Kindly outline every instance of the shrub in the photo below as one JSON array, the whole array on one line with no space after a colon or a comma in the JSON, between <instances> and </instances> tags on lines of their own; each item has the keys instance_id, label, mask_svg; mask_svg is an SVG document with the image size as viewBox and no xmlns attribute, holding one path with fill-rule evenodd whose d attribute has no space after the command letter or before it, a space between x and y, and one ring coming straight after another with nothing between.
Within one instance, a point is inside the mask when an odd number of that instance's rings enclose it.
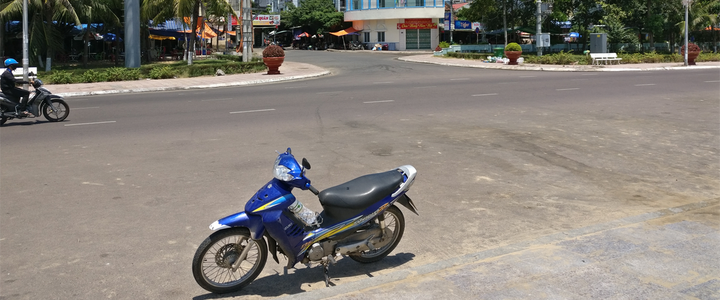
<instances>
[{"instance_id":1,"label":"shrub","mask_svg":"<svg viewBox=\"0 0 720 300\"><path fill-rule=\"evenodd\" d=\"M447 48L451 45L447 42L443 41L439 43L438 46L438 47L443 48ZM441 50L436 50L439 51Z\"/></svg>"},{"instance_id":2,"label":"shrub","mask_svg":"<svg viewBox=\"0 0 720 300\"><path fill-rule=\"evenodd\" d=\"M106 75L95 70L86 70L80 77L80 81L85 83L102 82L107 81L107 79Z\"/></svg>"},{"instance_id":3,"label":"shrub","mask_svg":"<svg viewBox=\"0 0 720 300\"><path fill-rule=\"evenodd\" d=\"M164 79L177 77L176 76L177 73L175 69L169 66L164 66L160 67L156 67L150 70L149 75L150 78L155 79Z\"/></svg>"},{"instance_id":4,"label":"shrub","mask_svg":"<svg viewBox=\"0 0 720 300\"><path fill-rule=\"evenodd\" d=\"M211 75L215 75L216 69L216 67L212 65L193 65L188 67L189 75L189 77L194 77Z\"/></svg>"},{"instance_id":5,"label":"shrub","mask_svg":"<svg viewBox=\"0 0 720 300\"><path fill-rule=\"evenodd\" d=\"M65 71L53 71L48 78L49 83L58 84L66 84L73 83L72 74L71 72Z\"/></svg>"},{"instance_id":6,"label":"shrub","mask_svg":"<svg viewBox=\"0 0 720 300\"><path fill-rule=\"evenodd\" d=\"M106 69L105 74L108 81L118 81L139 80L141 77L141 73L139 69L135 69L116 67Z\"/></svg>"},{"instance_id":7,"label":"shrub","mask_svg":"<svg viewBox=\"0 0 720 300\"><path fill-rule=\"evenodd\" d=\"M522 49L520 45L516 43L510 43L505 47L505 51L522 51Z\"/></svg>"},{"instance_id":8,"label":"shrub","mask_svg":"<svg viewBox=\"0 0 720 300\"><path fill-rule=\"evenodd\" d=\"M284 51L280 46L274 45L269 45L263 50L262 55L263 53L263 58L272 57L284 57L285 55Z\"/></svg>"},{"instance_id":9,"label":"shrub","mask_svg":"<svg viewBox=\"0 0 720 300\"><path fill-rule=\"evenodd\" d=\"M214 54L215 57L219 60L238 61L242 62L242 56L221 54Z\"/></svg>"}]
</instances>

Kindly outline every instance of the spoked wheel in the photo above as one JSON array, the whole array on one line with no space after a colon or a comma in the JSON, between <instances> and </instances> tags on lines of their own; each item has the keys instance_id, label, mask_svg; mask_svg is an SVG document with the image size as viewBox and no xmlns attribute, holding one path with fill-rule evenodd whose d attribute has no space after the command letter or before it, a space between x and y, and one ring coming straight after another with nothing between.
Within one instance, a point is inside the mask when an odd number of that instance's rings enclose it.
<instances>
[{"instance_id":1,"label":"spoked wheel","mask_svg":"<svg viewBox=\"0 0 720 300\"><path fill-rule=\"evenodd\" d=\"M393 251L400 241L404 232L405 222L402 212L396 206L392 206L384 212L385 234L387 234L386 238L392 239L384 246L374 250L369 250L361 252L358 254L352 254L348 256L354 260L363 263L369 263L379 261Z\"/></svg>"},{"instance_id":2,"label":"spoked wheel","mask_svg":"<svg viewBox=\"0 0 720 300\"><path fill-rule=\"evenodd\" d=\"M265 264L268 254L264 239L252 240L248 230L244 228L232 228L213 233L200 245L194 256L192 266L193 274L196 281L201 287L211 292L220 294L238 291L245 287L259 275ZM246 256L242 261L238 261L242 256Z\"/></svg>"},{"instance_id":3,"label":"spoked wheel","mask_svg":"<svg viewBox=\"0 0 720 300\"><path fill-rule=\"evenodd\" d=\"M47 120L53 122L57 122L65 120L69 114L69 108L68 104L64 101L60 99L51 99L52 107L49 105L44 105L42 109L42 113Z\"/></svg>"}]
</instances>

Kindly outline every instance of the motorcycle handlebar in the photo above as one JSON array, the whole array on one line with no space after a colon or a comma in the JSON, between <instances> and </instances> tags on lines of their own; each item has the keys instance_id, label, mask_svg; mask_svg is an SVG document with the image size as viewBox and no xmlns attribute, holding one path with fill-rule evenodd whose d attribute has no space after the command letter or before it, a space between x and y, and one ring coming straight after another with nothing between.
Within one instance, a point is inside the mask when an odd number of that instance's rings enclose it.
<instances>
[{"instance_id":1,"label":"motorcycle handlebar","mask_svg":"<svg viewBox=\"0 0 720 300\"><path fill-rule=\"evenodd\" d=\"M311 185L309 185L308 188L313 194L318 195L319 193L319 191Z\"/></svg>"}]
</instances>

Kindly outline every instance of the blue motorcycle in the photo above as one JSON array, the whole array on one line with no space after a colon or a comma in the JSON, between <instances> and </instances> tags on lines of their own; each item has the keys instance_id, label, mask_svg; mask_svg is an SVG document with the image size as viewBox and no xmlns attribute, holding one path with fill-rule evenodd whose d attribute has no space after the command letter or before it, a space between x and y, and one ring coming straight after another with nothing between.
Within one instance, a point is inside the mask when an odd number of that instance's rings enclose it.
<instances>
[{"instance_id":1,"label":"blue motorcycle","mask_svg":"<svg viewBox=\"0 0 720 300\"><path fill-rule=\"evenodd\" d=\"M326 285L329 285L328 266L336 262L336 257L342 255L362 263L369 263L381 260L393 250L401 240L405 225L404 215L394 204L399 203L417 215L416 207L406 193L413 184L417 170L408 164L386 172L366 175L320 192L312 186L305 173L312 167L304 157L300 166L288 147L286 152L279 154L274 165L274 178L266 184L246 203L244 211L220 219L210 225L210 229L216 231L203 241L194 255L192 266L194 278L201 287L213 293L226 293L239 291L253 281L261 273L269 253L278 264L277 253L283 254L287 259L286 271L300 262L305 264L318 263L323 266ZM324 210L318 215L302 205L291 192L295 188L309 190L318 196Z\"/></svg>"}]
</instances>

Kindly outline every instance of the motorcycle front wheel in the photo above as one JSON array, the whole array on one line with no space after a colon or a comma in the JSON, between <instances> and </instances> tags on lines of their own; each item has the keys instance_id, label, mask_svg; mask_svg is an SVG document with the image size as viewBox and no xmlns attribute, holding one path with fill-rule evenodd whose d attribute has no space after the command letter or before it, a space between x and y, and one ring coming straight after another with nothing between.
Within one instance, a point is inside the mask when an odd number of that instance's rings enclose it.
<instances>
[{"instance_id":1,"label":"motorcycle front wheel","mask_svg":"<svg viewBox=\"0 0 720 300\"><path fill-rule=\"evenodd\" d=\"M206 290L214 293L221 294L239 291L255 279L261 272L266 262L268 254L267 247L264 239L252 240L249 231L245 228L232 228L213 233L199 246L194 256L192 266L193 275L197 283ZM247 247L246 258L238 264L236 263Z\"/></svg>"},{"instance_id":2,"label":"motorcycle front wheel","mask_svg":"<svg viewBox=\"0 0 720 300\"><path fill-rule=\"evenodd\" d=\"M48 121L53 122L59 122L64 120L68 117L69 113L69 105L64 101L60 99L51 99L52 107L49 105L43 105L41 109L44 116Z\"/></svg>"},{"instance_id":3,"label":"motorcycle front wheel","mask_svg":"<svg viewBox=\"0 0 720 300\"><path fill-rule=\"evenodd\" d=\"M381 260L394 250L395 247L399 244L404 232L405 222L403 214L397 207L393 205L384 212L385 232L390 234L386 238L392 239L384 246L374 250L369 250L354 254L350 254L349 257L357 262L368 263L376 262ZM377 217L374 221L378 222Z\"/></svg>"}]
</instances>

